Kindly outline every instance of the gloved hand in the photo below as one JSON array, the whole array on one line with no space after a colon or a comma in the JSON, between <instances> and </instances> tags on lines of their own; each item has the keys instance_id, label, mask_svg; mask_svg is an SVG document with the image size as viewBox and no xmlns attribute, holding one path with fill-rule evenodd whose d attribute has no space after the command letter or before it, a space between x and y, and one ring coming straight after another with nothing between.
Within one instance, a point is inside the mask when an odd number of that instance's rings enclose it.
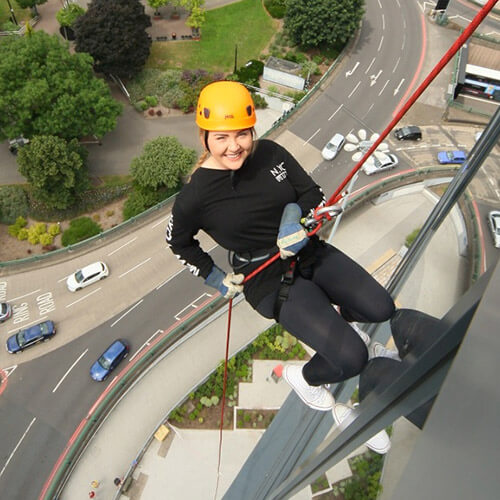
<instances>
[{"instance_id":1,"label":"gloved hand","mask_svg":"<svg viewBox=\"0 0 500 500\"><path fill-rule=\"evenodd\" d=\"M229 299L233 298L234 296L243 291L243 286L244 274L226 273L214 264L210 273L204 283L218 290L224 298Z\"/></svg>"},{"instance_id":2,"label":"gloved hand","mask_svg":"<svg viewBox=\"0 0 500 500\"><path fill-rule=\"evenodd\" d=\"M300 221L302 214L299 205L295 203L290 203L285 206L280 223L277 244L280 250L280 257L283 259L294 256L307 244L308 240L307 232L300 223Z\"/></svg>"}]
</instances>

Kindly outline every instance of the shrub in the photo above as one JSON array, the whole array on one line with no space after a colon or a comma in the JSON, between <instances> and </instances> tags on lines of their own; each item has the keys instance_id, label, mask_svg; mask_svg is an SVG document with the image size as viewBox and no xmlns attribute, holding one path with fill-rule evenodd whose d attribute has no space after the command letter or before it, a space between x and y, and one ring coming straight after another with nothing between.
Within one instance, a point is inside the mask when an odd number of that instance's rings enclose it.
<instances>
[{"instance_id":1,"label":"shrub","mask_svg":"<svg viewBox=\"0 0 500 500\"><path fill-rule=\"evenodd\" d=\"M281 19L285 16L286 8L286 0L265 0L264 3L266 9L273 18L277 19Z\"/></svg>"},{"instance_id":2,"label":"shrub","mask_svg":"<svg viewBox=\"0 0 500 500\"><path fill-rule=\"evenodd\" d=\"M25 218L21 216L20 216L16 218L15 223L9 226L8 227L8 232L10 236L17 237L19 232L19 231L27 225L27 222Z\"/></svg>"},{"instance_id":3,"label":"shrub","mask_svg":"<svg viewBox=\"0 0 500 500\"><path fill-rule=\"evenodd\" d=\"M36 225L34 225L29 228L28 229L28 238L27 238L30 244L35 245L39 243L40 241L40 234L37 230Z\"/></svg>"},{"instance_id":4,"label":"shrub","mask_svg":"<svg viewBox=\"0 0 500 500\"><path fill-rule=\"evenodd\" d=\"M66 246L74 244L99 234L102 230L101 226L88 217L80 217L71 221L68 229L63 232L62 237L62 245Z\"/></svg>"},{"instance_id":5,"label":"shrub","mask_svg":"<svg viewBox=\"0 0 500 500\"><path fill-rule=\"evenodd\" d=\"M254 103L256 109L266 109L268 106L268 104L264 97L259 94L258 94L253 93L252 96Z\"/></svg>"},{"instance_id":6,"label":"shrub","mask_svg":"<svg viewBox=\"0 0 500 500\"><path fill-rule=\"evenodd\" d=\"M17 234L17 239L20 241L24 241L28 239L28 229L24 228L20 228Z\"/></svg>"},{"instance_id":7,"label":"shrub","mask_svg":"<svg viewBox=\"0 0 500 500\"><path fill-rule=\"evenodd\" d=\"M162 192L152 190L136 188L129 196L123 207L123 217L125 221L141 213L160 202L163 198Z\"/></svg>"},{"instance_id":8,"label":"shrub","mask_svg":"<svg viewBox=\"0 0 500 500\"><path fill-rule=\"evenodd\" d=\"M48 233L44 233L39 236L39 241L41 245L46 246L52 245L53 241L53 236Z\"/></svg>"},{"instance_id":9,"label":"shrub","mask_svg":"<svg viewBox=\"0 0 500 500\"><path fill-rule=\"evenodd\" d=\"M146 96L144 100L149 107L154 107L158 105L158 98L155 96Z\"/></svg>"},{"instance_id":10,"label":"shrub","mask_svg":"<svg viewBox=\"0 0 500 500\"><path fill-rule=\"evenodd\" d=\"M61 229L59 224L52 224L48 227L47 231L51 236L55 236L59 234L60 234Z\"/></svg>"},{"instance_id":11,"label":"shrub","mask_svg":"<svg viewBox=\"0 0 500 500\"><path fill-rule=\"evenodd\" d=\"M26 216L29 212L29 206L26 194L23 188L19 186L0 186L0 222L6 224L13 224L18 216Z\"/></svg>"},{"instance_id":12,"label":"shrub","mask_svg":"<svg viewBox=\"0 0 500 500\"><path fill-rule=\"evenodd\" d=\"M412 244L416 238L421 228L416 228L408 235L407 236L405 240L405 245L409 248Z\"/></svg>"},{"instance_id":13,"label":"shrub","mask_svg":"<svg viewBox=\"0 0 500 500\"><path fill-rule=\"evenodd\" d=\"M40 222L35 224L29 228L30 230L33 229L33 232L39 235L46 233L47 229L46 224L42 222Z\"/></svg>"}]
</instances>

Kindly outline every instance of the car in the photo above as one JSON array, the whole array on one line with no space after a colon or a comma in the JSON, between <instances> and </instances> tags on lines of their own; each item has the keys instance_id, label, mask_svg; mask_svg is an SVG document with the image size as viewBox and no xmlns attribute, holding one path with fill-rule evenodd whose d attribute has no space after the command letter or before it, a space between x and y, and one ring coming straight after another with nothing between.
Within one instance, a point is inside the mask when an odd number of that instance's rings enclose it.
<instances>
[{"instance_id":1,"label":"car","mask_svg":"<svg viewBox=\"0 0 500 500\"><path fill-rule=\"evenodd\" d=\"M0 305L0 323L5 321L11 317L12 315L12 310L11 305L5 302L1 302Z\"/></svg>"},{"instance_id":2,"label":"car","mask_svg":"<svg viewBox=\"0 0 500 500\"><path fill-rule=\"evenodd\" d=\"M488 221L489 225L492 235L495 247L500 249L500 210L491 210L488 215Z\"/></svg>"},{"instance_id":3,"label":"car","mask_svg":"<svg viewBox=\"0 0 500 500\"><path fill-rule=\"evenodd\" d=\"M437 157L440 164L459 164L464 163L466 156L465 152L460 150L453 151L442 151L438 153Z\"/></svg>"},{"instance_id":4,"label":"car","mask_svg":"<svg viewBox=\"0 0 500 500\"><path fill-rule=\"evenodd\" d=\"M422 134L421 129L417 126L404 126L406 127L399 128L394 131L394 136L399 140L415 140L420 141L422 138Z\"/></svg>"},{"instance_id":5,"label":"car","mask_svg":"<svg viewBox=\"0 0 500 500\"><path fill-rule=\"evenodd\" d=\"M104 262L99 261L88 265L78 270L67 278L66 284L69 291L74 292L79 290L89 285L107 277L109 274L109 269Z\"/></svg>"},{"instance_id":6,"label":"car","mask_svg":"<svg viewBox=\"0 0 500 500\"><path fill-rule=\"evenodd\" d=\"M25 138L22 136L14 138L8 141L9 146L9 150L13 155L17 155L19 149L30 143L29 139Z\"/></svg>"},{"instance_id":7,"label":"car","mask_svg":"<svg viewBox=\"0 0 500 500\"><path fill-rule=\"evenodd\" d=\"M39 342L50 340L56 333L56 329L54 323L48 320L21 330L7 339L6 344L7 351L14 354L18 353L31 346Z\"/></svg>"},{"instance_id":8,"label":"car","mask_svg":"<svg viewBox=\"0 0 500 500\"><path fill-rule=\"evenodd\" d=\"M322 151L322 155L325 160L333 160L337 155L343 146L345 142L345 138L341 133L336 133L328 142L325 146Z\"/></svg>"},{"instance_id":9,"label":"car","mask_svg":"<svg viewBox=\"0 0 500 500\"><path fill-rule=\"evenodd\" d=\"M91 378L96 381L104 381L108 376L116 367L129 353L129 345L124 339L117 339L109 346L92 366L91 365L90 372Z\"/></svg>"},{"instance_id":10,"label":"car","mask_svg":"<svg viewBox=\"0 0 500 500\"><path fill-rule=\"evenodd\" d=\"M364 174L370 175L395 168L398 163L398 158L394 154L388 153L383 155L382 159L376 157L372 157L372 162L366 162L363 167Z\"/></svg>"}]
</instances>

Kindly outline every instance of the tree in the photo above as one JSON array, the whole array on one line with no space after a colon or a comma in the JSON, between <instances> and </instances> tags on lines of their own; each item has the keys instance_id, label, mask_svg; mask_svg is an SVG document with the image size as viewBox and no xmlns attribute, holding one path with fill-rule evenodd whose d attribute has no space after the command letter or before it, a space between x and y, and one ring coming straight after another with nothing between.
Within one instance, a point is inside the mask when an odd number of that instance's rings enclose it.
<instances>
[{"instance_id":1,"label":"tree","mask_svg":"<svg viewBox=\"0 0 500 500\"><path fill-rule=\"evenodd\" d=\"M77 19L85 13L85 9L79 5L74 3L70 3L72 4L68 4L56 13L56 18L60 25L64 27L71 27Z\"/></svg>"},{"instance_id":2,"label":"tree","mask_svg":"<svg viewBox=\"0 0 500 500\"><path fill-rule=\"evenodd\" d=\"M30 143L19 151L17 158L20 173L28 180L33 189L33 197L51 208L66 209L76 202L76 196L89 188L88 174L85 163L88 152L74 139L67 143L64 139L53 136L34 136Z\"/></svg>"},{"instance_id":3,"label":"tree","mask_svg":"<svg viewBox=\"0 0 500 500\"><path fill-rule=\"evenodd\" d=\"M154 9L154 15L160 15L159 10L158 12L159 7L165 6L168 2L168 0L147 0L147 4L152 8Z\"/></svg>"},{"instance_id":4,"label":"tree","mask_svg":"<svg viewBox=\"0 0 500 500\"><path fill-rule=\"evenodd\" d=\"M364 0L338 0L333 2L329 0L288 0L284 22L285 27L294 42L303 47L331 47L338 43L345 43L354 33L358 27L364 12Z\"/></svg>"},{"instance_id":5,"label":"tree","mask_svg":"<svg viewBox=\"0 0 500 500\"><path fill-rule=\"evenodd\" d=\"M134 158L131 164L131 173L138 185L142 187L157 189L165 186L170 189L177 188L180 184L182 176L186 175L192 167L196 159L196 152L192 149L183 147L176 137L158 137L145 145L141 156Z\"/></svg>"},{"instance_id":6,"label":"tree","mask_svg":"<svg viewBox=\"0 0 500 500\"><path fill-rule=\"evenodd\" d=\"M205 21L205 10L200 7L194 6L191 11L190 15L186 21L186 25L192 28L193 33L198 35L200 29L202 25Z\"/></svg>"},{"instance_id":7,"label":"tree","mask_svg":"<svg viewBox=\"0 0 500 500\"><path fill-rule=\"evenodd\" d=\"M37 5L41 5L47 2L47 0L15 0L19 7L23 8L23 9L27 8L31 8L33 11L33 13L37 15L38 13L37 9Z\"/></svg>"},{"instance_id":8,"label":"tree","mask_svg":"<svg viewBox=\"0 0 500 500\"><path fill-rule=\"evenodd\" d=\"M88 7L87 12L76 21L73 26L76 36L76 52L88 52L94 59L94 67L97 72L115 75L122 78L131 78L140 72L149 56L151 44L151 39L145 29L151 25L150 17L145 14L144 6L137 0L92 0Z\"/></svg>"},{"instance_id":9,"label":"tree","mask_svg":"<svg viewBox=\"0 0 500 500\"><path fill-rule=\"evenodd\" d=\"M70 54L67 44L55 35L51 36L42 31L35 31L24 37L16 36L3 37L0 46L0 140L22 136L30 138L36 135L54 135L67 139L78 138L89 135L101 137L107 132L115 128L117 116L121 113L122 105L113 99L105 82L95 77L92 68L92 58L87 54Z\"/></svg>"}]
</instances>

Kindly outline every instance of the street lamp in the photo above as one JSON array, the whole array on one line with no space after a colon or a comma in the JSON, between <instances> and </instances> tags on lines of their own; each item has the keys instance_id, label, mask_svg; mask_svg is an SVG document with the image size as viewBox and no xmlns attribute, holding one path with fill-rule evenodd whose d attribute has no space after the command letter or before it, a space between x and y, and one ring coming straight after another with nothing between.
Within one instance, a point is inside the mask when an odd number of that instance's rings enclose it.
<instances>
[{"instance_id":1,"label":"street lamp","mask_svg":"<svg viewBox=\"0 0 500 500\"><path fill-rule=\"evenodd\" d=\"M11 18L15 25L19 26L19 25L15 16L14 11L10 2L10 0L7 0L8 5L10 10L11 16Z\"/></svg>"}]
</instances>

